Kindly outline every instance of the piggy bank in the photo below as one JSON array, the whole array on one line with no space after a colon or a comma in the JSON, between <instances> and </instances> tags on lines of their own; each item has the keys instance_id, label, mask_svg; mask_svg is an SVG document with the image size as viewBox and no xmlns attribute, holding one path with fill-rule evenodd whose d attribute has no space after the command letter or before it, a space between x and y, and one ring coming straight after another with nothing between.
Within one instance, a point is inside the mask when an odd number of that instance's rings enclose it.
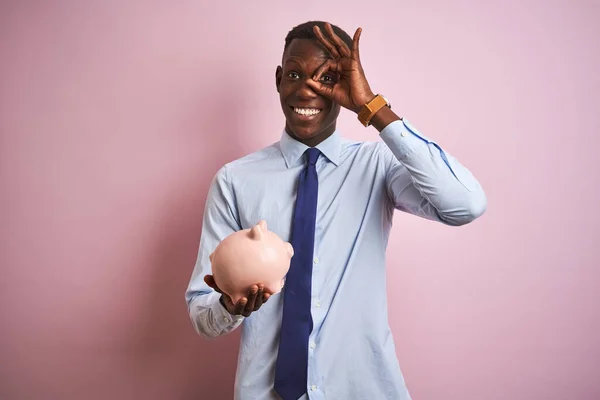
<instances>
[{"instance_id":1,"label":"piggy bank","mask_svg":"<svg viewBox=\"0 0 600 400\"><path fill-rule=\"evenodd\" d=\"M283 286L284 278L290 267L291 259L294 253L292 245L284 241L276 234L268 230L266 221L262 220L252 228L235 232L223 239L209 257L212 265L212 273L216 284L223 292L230 296L234 304L242 297L247 297L250 286L263 283L266 293L274 294L280 292Z\"/></svg>"}]
</instances>

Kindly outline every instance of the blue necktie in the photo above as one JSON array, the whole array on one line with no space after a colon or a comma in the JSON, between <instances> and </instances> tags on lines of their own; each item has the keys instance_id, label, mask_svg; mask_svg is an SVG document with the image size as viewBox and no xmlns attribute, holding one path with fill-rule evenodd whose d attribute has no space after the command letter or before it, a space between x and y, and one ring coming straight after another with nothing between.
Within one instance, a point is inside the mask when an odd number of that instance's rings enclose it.
<instances>
[{"instance_id":1,"label":"blue necktie","mask_svg":"<svg viewBox=\"0 0 600 400\"><path fill-rule=\"evenodd\" d=\"M284 400L298 400L307 390L308 360L308 340L313 327L313 323L311 315L311 288L318 189L318 179L316 169L316 163L320 154L319 150L315 148L310 148L305 152L308 163L301 173L298 184L297 195L292 227L291 242L294 252L283 290L283 312L278 355L277 359L274 388Z\"/></svg>"}]
</instances>

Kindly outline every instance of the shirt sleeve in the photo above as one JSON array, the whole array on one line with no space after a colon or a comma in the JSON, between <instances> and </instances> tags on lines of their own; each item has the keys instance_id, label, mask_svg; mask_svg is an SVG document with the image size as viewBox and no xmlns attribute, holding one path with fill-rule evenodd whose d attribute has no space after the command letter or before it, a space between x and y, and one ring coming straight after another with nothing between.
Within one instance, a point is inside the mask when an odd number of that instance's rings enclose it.
<instances>
[{"instance_id":1,"label":"shirt sleeve","mask_svg":"<svg viewBox=\"0 0 600 400\"><path fill-rule=\"evenodd\" d=\"M238 327L244 319L242 316L232 316L219 301L221 295L204 283L204 277L212 272L209 256L216 247L224 238L241 229L238 216L226 165L217 172L211 183L205 207L202 226L202 231L197 259L185 296L191 321L198 334L207 338L215 338L229 333Z\"/></svg>"},{"instance_id":2,"label":"shirt sleeve","mask_svg":"<svg viewBox=\"0 0 600 400\"><path fill-rule=\"evenodd\" d=\"M459 226L471 222L483 214L487 207L487 198L480 184L470 171L433 141L421 134L408 121L404 119L392 122L379 133L384 142L386 181L388 194L396 209L453 226Z\"/></svg>"}]
</instances>

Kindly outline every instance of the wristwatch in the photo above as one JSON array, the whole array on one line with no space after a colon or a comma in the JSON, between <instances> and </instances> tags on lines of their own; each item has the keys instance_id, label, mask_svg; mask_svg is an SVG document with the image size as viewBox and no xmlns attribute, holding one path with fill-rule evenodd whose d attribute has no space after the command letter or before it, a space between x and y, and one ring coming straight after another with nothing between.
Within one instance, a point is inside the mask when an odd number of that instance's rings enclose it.
<instances>
[{"instance_id":1,"label":"wristwatch","mask_svg":"<svg viewBox=\"0 0 600 400\"><path fill-rule=\"evenodd\" d=\"M366 127L370 125L370 122L373 117L379 110L385 106L389 107L391 110L391 105L387 99L383 95L378 94L374 99L365 104L361 110L358 114L358 118L361 123Z\"/></svg>"}]
</instances>

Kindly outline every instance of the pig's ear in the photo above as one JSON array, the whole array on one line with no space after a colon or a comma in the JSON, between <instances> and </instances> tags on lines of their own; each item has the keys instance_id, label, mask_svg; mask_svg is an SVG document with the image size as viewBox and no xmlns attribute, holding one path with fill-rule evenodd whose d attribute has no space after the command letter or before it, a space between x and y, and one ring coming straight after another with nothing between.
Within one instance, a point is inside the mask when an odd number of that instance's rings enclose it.
<instances>
[{"instance_id":1,"label":"pig's ear","mask_svg":"<svg viewBox=\"0 0 600 400\"><path fill-rule=\"evenodd\" d=\"M261 226L258 224L251 228L250 233L250 238L254 240L260 240L262 237L263 231L262 233Z\"/></svg>"},{"instance_id":2,"label":"pig's ear","mask_svg":"<svg viewBox=\"0 0 600 400\"><path fill-rule=\"evenodd\" d=\"M264 233L265 232L268 230L267 223L265 220L260 220L262 221L259 221L258 225L260 226Z\"/></svg>"}]
</instances>

